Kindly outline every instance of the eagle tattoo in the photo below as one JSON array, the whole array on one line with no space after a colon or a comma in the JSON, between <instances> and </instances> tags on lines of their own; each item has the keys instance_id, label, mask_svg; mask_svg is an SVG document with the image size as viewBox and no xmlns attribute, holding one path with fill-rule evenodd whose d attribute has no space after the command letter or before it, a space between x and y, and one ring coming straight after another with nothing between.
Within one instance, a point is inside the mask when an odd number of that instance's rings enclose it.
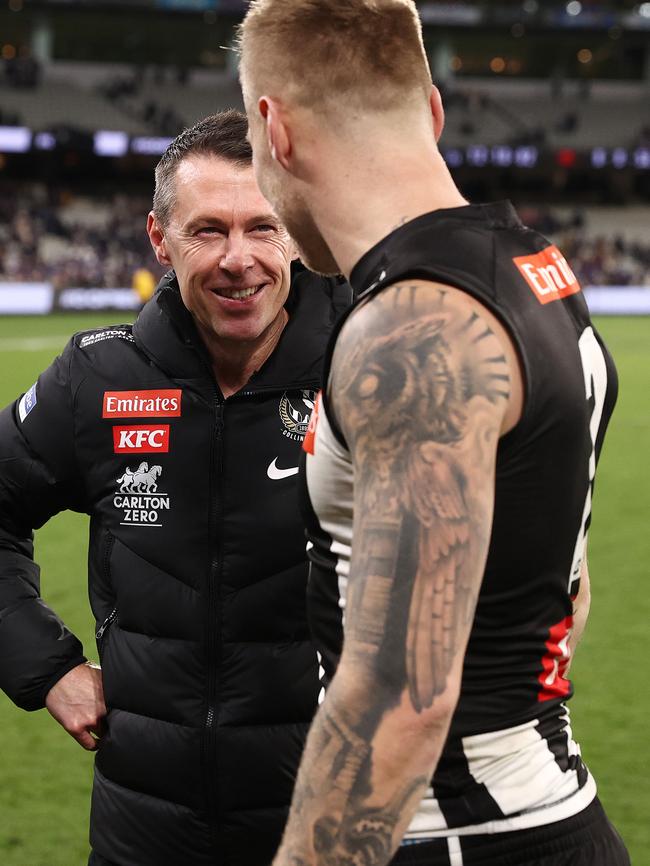
<instances>
[{"instance_id":1,"label":"eagle tattoo","mask_svg":"<svg viewBox=\"0 0 650 866\"><path fill-rule=\"evenodd\" d=\"M404 645L406 649L405 668L412 705L419 712L431 706L435 697L443 691L457 649L456 636L472 614L476 591L468 578L466 564L472 554L473 542L470 526L472 491L456 457L470 447L473 461L481 461L496 434L493 423L480 424L481 414L500 397L507 397L506 357L494 353L494 341L484 339L494 333L474 312L452 329L447 316L433 313L413 320L370 342L361 341L350 354L337 382L345 398L346 428L354 431L357 464L355 470L363 512L374 523L378 514L404 527L407 517L417 528L417 551L408 564L414 574L400 573L400 568L380 576L370 568L365 595L372 598L371 585L407 582L411 591ZM376 605L364 618L379 620L384 628L389 627L389 610L379 611ZM373 484L363 485L363 478L372 478ZM397 485L394 478L405 479Z\"/></svg>"}]
</instances>

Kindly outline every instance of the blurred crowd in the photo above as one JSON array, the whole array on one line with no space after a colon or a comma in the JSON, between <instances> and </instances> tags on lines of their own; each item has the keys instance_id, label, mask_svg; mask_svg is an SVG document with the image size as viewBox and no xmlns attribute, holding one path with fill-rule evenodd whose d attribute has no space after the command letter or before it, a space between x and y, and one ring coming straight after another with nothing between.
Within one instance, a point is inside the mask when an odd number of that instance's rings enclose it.
<instances>
[{"instance_id":1,"label":"blurred crowd","mask_svg":"<svg viewBox=\"0 0 650 866\"><path fill-rule=\"evenodd\" d=\"M0 281L35 282L48 281L57 289L70 288L132 287L148 273L155 283L165 271L155 259L145 231L146 217L152 203L147 196L130 193L76 195L66 188L47 187L43 184L19 185L3 184L0 188ZM553 209L536 207L519 210L524 223L550 237L562 250L582 285L650 286L650 244L629 240L615 224L607 236L590 231L588 210L561 216Z\"/></svg>"},{"instance_id":2,"label":"blurred crowd","mask_svg":"<svg viewBox=\"0 0 650 866\"><path fill-rule=\"evenodd\" d=\"M152 203L146 196L121 194L99 195L89 198L76 196L67 189L47 187L41 183L21 186L3 185L0 189L0 281L51 282L56 289L72 287L87 288L131 287L137 272L147 268L157 281L164 271L155 259L145 230L146 217Z\"/></svg>"},{"instance_id":3,"label":"blurred crowd","mask_svg":"<svg viewBox=\"0 0 650 866\"><path fill-rule=\"evenodd\" d=\"M582 286L650 286L650 243L644 243L626 238L619 225L612 225L611 230L607 235L590 230L588 211L577 210L568 216L560 216L550 208L529 208L519 210L525 224L539 231L553 240L567 259Z\"/></svg>"}]
</instances>

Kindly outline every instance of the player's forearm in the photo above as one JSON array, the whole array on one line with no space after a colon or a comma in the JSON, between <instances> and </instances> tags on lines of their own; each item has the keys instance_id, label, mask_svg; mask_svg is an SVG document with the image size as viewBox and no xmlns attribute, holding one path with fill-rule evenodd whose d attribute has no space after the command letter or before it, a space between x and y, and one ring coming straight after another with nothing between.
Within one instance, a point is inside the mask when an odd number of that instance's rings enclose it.
<instances>
[{"instance_id":1,"label":"player's forearm","mask_svg":"<svg viewBox=\"0 0 650 866\"><path fill-rule=\"evenodd\" d=\"M338 866L342 863L356 861L361 851L363 866L383 866L388 863L399 844L428 786L446 738L456 698L443 693L424 717L413 712L407 691L394 694L382 684L368 682L361 688L337 684L338 673L311 729L298 777L289 820L274 866Z\"/></svg>"}]
</instances>

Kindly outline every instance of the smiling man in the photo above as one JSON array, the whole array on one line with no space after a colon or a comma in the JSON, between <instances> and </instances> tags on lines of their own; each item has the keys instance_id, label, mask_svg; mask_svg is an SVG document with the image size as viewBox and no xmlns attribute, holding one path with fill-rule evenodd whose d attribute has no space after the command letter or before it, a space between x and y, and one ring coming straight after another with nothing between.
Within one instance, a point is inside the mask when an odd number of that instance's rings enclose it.
<instances>
[{"instance_id":1,"label":"smiling man","mask_svg":"<svg viewBox=\"0 0 650 866\"><path fill-rule=\"evenodd\" d=\"M291 263L296 254L291 239L258 189L251 166L250 147L242 137L244 118L233 112L219 118L221 142L216 145L212 118L179 136L170 146L157 167L154 203L148 222L148 233L159 261L174 268L183 303L193 316L198 332L209 353L224 396L235 393L273 352L290 317L285 307L291 284Z\"/></svg>"},{"instance_id":2,"label":"smiling man","mask_svg":"<svg viewBox=\"0 0 650 866\"><path fill-rule=\"evenodd\" d=\"M159 261L171 268L133 326L114 326L77 335L34 386L0 415L0 686L24 709L46 708L84 748L97 751L91 820L91 863L97 866L268 866L280 840L306 731L317 702L318 670L305 616L306 557L295 486L299 453L320 379L322 356L333 322L352 300L348 285L298 269L292 241L255 184L245 116L230 111L204 120L174 140L157 167L154 203L146 226ZM66 507L90 514L89 587L102 670L87 663L80 643L39 597L39 571L33 560L32 530Z\"/></svg>"}]
</instances>

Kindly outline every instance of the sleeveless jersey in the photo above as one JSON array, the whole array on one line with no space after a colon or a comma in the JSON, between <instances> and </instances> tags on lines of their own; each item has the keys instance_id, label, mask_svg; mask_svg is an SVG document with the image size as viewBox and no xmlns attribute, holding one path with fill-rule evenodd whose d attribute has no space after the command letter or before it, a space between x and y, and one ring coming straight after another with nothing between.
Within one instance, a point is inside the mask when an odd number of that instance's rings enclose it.
<instances>
[{"instance_id":1,"label":"sleeveless jersey","mask_svg":"<svg viewBox=\"0 0 650 866\"><path fill-rule=\"evenodd\" d=\"M525 387L522 420L499 442L496 470L495 509L487 562L464 664L460 697L432 784L405 838L409 839L516 830L562 820L587 807L597 790L573 739L566 701L573 693L565 674L569 658L568 642L572 626L572 600L577 593L589 524L596 463L616 397L617 380L612 358L594 328L578 282L559 250L543 237L522 225L509 202L442 209L422 216L397 229L366 253L350 276L359 303L370 303L384 288L404 279L424 279L456 287L479 301L503 323L518 351ZM342 645L346 592L352 536L353 468L350 454L324 392L319 398L305 445L302 499L310 543L309 615L325 685L333 675ZM328 351L326 378L335 342L335 332Z\"/></svg>"}]
</instances>

